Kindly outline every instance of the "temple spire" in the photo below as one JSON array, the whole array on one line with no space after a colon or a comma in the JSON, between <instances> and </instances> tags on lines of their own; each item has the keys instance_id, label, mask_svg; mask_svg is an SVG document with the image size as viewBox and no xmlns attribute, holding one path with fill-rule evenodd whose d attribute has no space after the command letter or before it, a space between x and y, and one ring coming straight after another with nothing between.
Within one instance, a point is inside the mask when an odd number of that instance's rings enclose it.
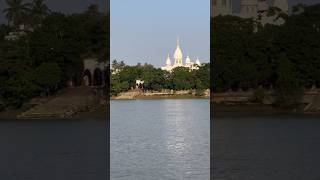
<instances>
[{"instance_id":1,"label":"temple spire","mask_svg":"<svg viewBox=\"0 0 320 180\"><path fill-rule=\"evenodd\" d=\"M169 66L171 65L171 60L169 54L169 52L166 60L166 65Z\"/></svg>"},{"instance_id":2,"label":"temple spire","mask_svg":"<svg viewBox=\"0 0 320 180\"><path fill-rule=\"evenodd\" d=\"M180 39L178 35L177 40L177 46L180 46Z\"/></svg>"}]
</instances>

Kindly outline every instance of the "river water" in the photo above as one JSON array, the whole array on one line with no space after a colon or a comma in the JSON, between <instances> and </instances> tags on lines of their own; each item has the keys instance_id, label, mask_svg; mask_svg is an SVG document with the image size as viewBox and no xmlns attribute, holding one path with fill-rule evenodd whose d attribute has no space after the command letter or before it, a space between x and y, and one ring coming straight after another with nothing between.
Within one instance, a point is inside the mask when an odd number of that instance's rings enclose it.
<instances>
[{"instance_id":1,"label":"river water","mask_svg":"<svg viewBox=\"0 0 320 180\"><path fill-rule=\"evenodd\" d=\"M210 163L210 129L209 100L203 99L185 99L181 100L128 100L111 101L110 141L111 151L111 179L116 180L165 180L169 179L178 180L182 179L199 180L204 180L209 179Z\"/></svg>"},{"instance_id":2,"label":"river water","mask_svg":"<svg viewBox=\"0 0 320 180\"><path fill-rule=\"evenodd\" d=\"M110 139L111 151L111 179L118 180L151 180L176 179L204 180L209 179L210 136L209 107L209 100L199 99L188 100L149 100L111 101L111 135ZM279 180L293 180L320 179L320 115L304 115L256 114L248 115L227 112L224 116L213 116L211 123L211 179L218 180ZM86 118L82 120L33 120L0 120L0 179L13 180L96 180L108 179L108 131L106 119Z\"/></svg>"},{"instance_id":3,"label":"river water","mask_svg":"<svg viewBox=\"0 0 320 180\"><path fill-rule=\"evenodd\" d=\"M232 114L232 113L224 117L215 117L213 114L211 141L212 149L211 154L212 162L211 166L212 170L212 174L211 179L218 180L303 180L320 179L320 119L319 115L301 115L297 114L293 115L275 114L254 115Z\"/></svg>"},{"instance_id":4,"label":"river water","mask_svg":"<svg viewBox=\"0 0 320 180\"><path fill-rule=\"evenodd\" d=\"M83 120L0 120L0 179L3 180L104 180L108 179L108 152L107 143L108 139L107 134L107 123L106 119L102 120L91 119L90 118Z\"/></svg>"}]
</instances>

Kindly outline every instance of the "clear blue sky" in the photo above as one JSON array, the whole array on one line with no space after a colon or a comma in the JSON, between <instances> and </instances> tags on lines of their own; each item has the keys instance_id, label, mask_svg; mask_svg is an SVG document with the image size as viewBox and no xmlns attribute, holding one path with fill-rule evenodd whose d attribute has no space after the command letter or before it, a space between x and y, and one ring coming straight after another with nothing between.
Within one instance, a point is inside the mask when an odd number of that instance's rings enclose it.
<instances>
[{"instance_id":1,"label":"clear blue sky","mask_svg":"<svg viewBox=\"0 0 320 180\"><path fill-rule=\"evenodd\" d=\"M139 63L150 63L157 67L164 65L168 52L172 57L176 46L176 39L179 35L181 47L185 57L188 51L192 59L198 57L202 62L209 62L210 38L210 0L111 0L111 60L115 59L125 61L125 63L133 65Z\"/></svg>"}]
</instances>

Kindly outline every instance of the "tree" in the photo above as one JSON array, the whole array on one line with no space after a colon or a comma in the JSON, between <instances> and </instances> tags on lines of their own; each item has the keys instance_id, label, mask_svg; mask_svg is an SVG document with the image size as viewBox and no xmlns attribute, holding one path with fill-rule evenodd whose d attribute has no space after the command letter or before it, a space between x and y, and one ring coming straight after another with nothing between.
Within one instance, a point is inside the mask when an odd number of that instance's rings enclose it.
<instances>
[{"instance_id":1,"label":"tree","mask_svg":"<svg viewBox=\"0 0 320 180\"><path fill-rule=\"evenodd\" d=\"M40 0L34 0L32 5L25 4L21 1L15 0L7 0L8 4L12 4L6 11L8 19L16 28L22 22L27 24L26 19L35 18L34 22L29 21L38 27L33 30L28 32L15 41L7 41L2 38L10 32L9 26L4 25L0 25L0 105L4 102L6 106L14 105L19 106L30 98L46 93L52 93L65 87L68 81L72 79L78 86L82 79L83 63L83 59L88 58L99 58L99 61L107 62L109 54L108 46L108 28L109 21L107 16L100 14L95 17L88 16L85 12L81 13L68 15L49 11L47 6ZM122 83L121 89L125 87L125 83ZM30 7L32 11L28 11L28 7Z\"/></svg>"},{"instance_id":2,"label":"tree","mask_svg":"<svg viewBox=\"0 0 320 180\"><path fill-rule=\"evenodd\" d=\"M42 22L47 15L49 15L50 11L46 4L44 4L43 0L33 0L32 4L31 2L30 16L31 14L32 23L33 27L38 27Z\"/></svg>"},{"instance_id":3,"label":"tree","mask_svg":"<svg viewBox=\"0 0 320 180\"><path fill-rule=\"evenodd\" d=\"M116 59L112 61L112 66L111 64L112 70L111 72L114 74L116 74L118 72L122 71L125 66L125 63L122 61L118 62Z\"/></svg>"},{"instance_id":4,"label":"tree","mask_svg":"<svg viewBox=\"0 0 320 180\"><path fill-rule=\"evenodd\" d=\"M248 89L259 90L259 87L263 87L265 91L272 87L276 98L276 103L283 106L297 105L305 87L310 87L314 85L320 88L320 46L319 42L320 34L320 4L310 6L300 5L294 7L293 12L289 17L285 16L279 8L270 8L268 16L275 16L275 20L278 18L286 19L285 23L279 26L270 24L263 26L259 26L256 30L252 29L257 25L249 19L242 19L238 17L228 16L219 16L212 18L211 24L211 53L212 61L211 65L212 73L213 91L218 92L224 92L230 90Z\"/></svg>"},{"instance_id":5,"label":"tree","mask_svg":"<svg viewBox=\"0 0 320 180\"><path fill-rule=\"evenodd\" d=\"M139 67L139 66L136 67L141 68L140 78L144 80L144 88L148 90L160 90L164 88L165 83L165 79L163 75L164 74L162 70L160 69L155 68L151 65L147 64L144 65Z\"/></svg>"},{"instance_id":6,"label":"tree","mask_svg":"<svg viewBox=\"0 0 320 180\"><path fill-rule=\"evenodd\" d=\"M28 72L22 72L10 77L5 81L2 94L4 98L5 97L6 97L5 101L10 104L13 105L18 108L21 107L24 101L33 96L39 91L39 87L34 83L34 74L30 71Z\"/></svg>"},{"instance_id":7,"label":"tree","mask_svg":"<svg viewBox=\"0 0 320 180\"><path fill-rule=\"evenodd\" d=\"M175 68L172 72L168 72L155 67L150 64L142 64L138 63L137 65L133 66L126 65L123 61L119 62L115 60L112 62L111 85L111 95L116 95L122 91L126 91L136 86L136 80L144 80L144 90L151 90L160 91L164 89L185 90L197 89L197 95L202 95L205 89L208 89L210 85L210 64L206 63L199 67L199 70L192 70L192 71L188 68L183 67L179 67Z\"/></svg>"},{"instance_id":8,"label":"tree","mask_svg":"<svg viewBox=\"0 0 320 180\"><path fill-rule=\"evenodd\" d=\"M26 13L28 10L29 4L23 3L23 0L6 0L6 2L8 6L9 7L5 9L2 11L6 14L6 18L7 18L9 23L12 23L15 28L18 28L20 24L24 21Z\"/></svg>"},{"instance_id":9,"label":"tree","mask_svg":"<svg viewBox=\"0 0 320 180\"><path fill-rule=\"evenodd\" d=\"M57 63L44 63L35 69L35 83L44 90L47 94L49 93L56 88L58 84L61 80L61 72L60 68Z\"/></svg>"},{"instance_id":10,"label":"tree","mask_svg":"<svg viewBox=\"0 0 320 180\"><path fill-rule=\"evenodd\" d=\"M88 8L86 12L87 15L94 17L98 16L100 14L99 11L99 6L96 4L91 4Z\"/></svg>"},{"instance_id":11,"label":"tree","mask_svg":"<svg viewBox=\"0 0 320 180\"><path fill-rule=\"evenodd\" d=\"M195 83L196 89L202 89L202 90L206 89L210 89L210 63L203 63L199 68L199 70L195 71L194 72L195 79L198 81Z\"/></svg>"},{"instance_id":12,"label":"tree","mask_svg":"<svg viewBox=\"0 0 320 180\"><path fill-rule=\"evenodd\" d=\"M218 92L227 90L232 89L236 90L244 86L249 86L243 83L249 79L251 81L252 77L257 77L255 73L250 70L254 69L253 64L255 60L254 55L251 51L253 34L254 30L254 22L250 19L243 19L239 17L229 16L218 16L213 18L211 22L212 23L211 44L211 57L213 57L211 65L211 69L213 69L213 75L212 79L214 91Z\"/></svg>"},{"instance_id":13,"label":"tree","mask_svg":"<svg viewBox=\"0 0 320 180\"><path fill-rule=\"evenodd\" d=\"M0 24L0 43L3 44L2 42L5 40L4 38L7 34L9 30L8 27L2 24Z\"/></svg>"},{"instance_id":14,"label":"tree","mask_svg":"<svg viewBox=\"0 0 320 180\"><path fill-rule=\"evenodd\" d=\"M299 77L300 77L296 70L295 69L294 65L288 60L288 58L282 55L280 59L279 60L277 70L276 70L278 78L277 77L275 95L276 105L283 106L281 107L286 107L295 106L299 104L302 96L303 90Z\"/></svg>"},{"instance_id":15,"label":"tree","mask_svg":"<svg viewBox=\"0 0 320 180\"><path fill-rule=\"evenodd\" d=\"M172 89L177 90L187 90L192 88L194 84L193 81L191 74L191 73L189 70L189 68L182 67L178 67L173 69L170 79L171 85L170 85Z\"/></svg>"}]
</instances>

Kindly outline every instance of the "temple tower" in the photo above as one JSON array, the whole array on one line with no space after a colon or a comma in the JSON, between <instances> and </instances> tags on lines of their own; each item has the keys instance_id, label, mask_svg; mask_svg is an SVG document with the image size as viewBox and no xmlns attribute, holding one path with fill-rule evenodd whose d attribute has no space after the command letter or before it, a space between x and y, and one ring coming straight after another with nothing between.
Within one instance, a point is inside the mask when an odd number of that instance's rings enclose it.
<instances>
[{"instance_id":1,"label":"temple tower","mask_svg":"<svg viewBox=\"0 0 320 180\"><path fill-rule=\"evenodd\" d=\"M174 66L183 66L182 59L183 61L183 56L182 51L180 47L180 41L178 37L177 39L177 45L174 55Z\"/></svg>"},{"instance_id":2,"label":"temple tower","mask_svg":"<svg viewBox=\"0 0 320 180\"><path fill-rule=\"evenodd\" d=\"M258 0L241 0L241 3L240 16L244 18L257 18L258 6Z\"/></svg>"},{"instance_id":3,"label":"temple tower","mask_svg":"<svg viewBox=\"0 0 320 180\"><path fill-rule=\"evenodd\" d=\"M212 3L211 6L211 16L216 17L214 16L223 15L231 15L232 13L232 0L212 0L211 3Z\"/></svg>"}]
</instances>

